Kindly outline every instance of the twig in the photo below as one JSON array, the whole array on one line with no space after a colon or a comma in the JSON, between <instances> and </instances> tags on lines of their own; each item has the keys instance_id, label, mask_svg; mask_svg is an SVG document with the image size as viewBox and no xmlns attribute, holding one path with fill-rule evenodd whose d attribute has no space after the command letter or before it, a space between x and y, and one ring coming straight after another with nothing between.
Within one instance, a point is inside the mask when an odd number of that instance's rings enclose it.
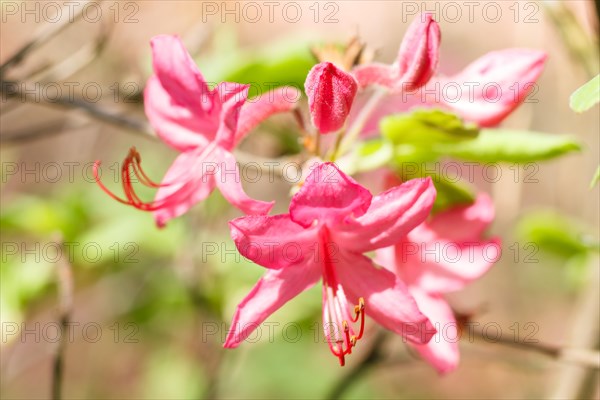
<instances>
[{"instance_id":1,"label":"twig","mask_svg":"<svg viewBox=\"0 0 600 400\"><path fill-rule=\"evenodd\" d=\"M92 41L86 44L78 50L58 63L51 65L44 69L36 71L31 77L32 80L45 82L50 81L63 80L73 75L88 65L100 55L106 46L113 25L110 25L106 28L101 30L97 37Z\"/></svg>"},{"instance_id":2,"label":"twig","mask_svg":"<svg viewBox=\"0 0 600 400\"><path fill-rule=\"evenodd\" d=\"M119 112L112 111L101 107L95 104L76 98L70 99L64 96L50 101L46 100L41 94L21 91L20 86L30 87L34 85L29 83L0 81L0 93L4 93L7 98L16 97L35 104L65 108L70 109L80 109L95 118L119 127L128 129L137 133L142 133L149 136L155 136L146 121L139 120L126 116ZM12 91L6 89L10 87Z\"/></svg>"},{"instance_id":3,"label":"twig","mask_svg":"<svg viewBox=\"0 0 600 400\"><path fill-rule=\"evenodd\" d=\"M572 58L576 59L582 66L589 77L595 76L598 72L599 65L598 60L598 43L585 32L574 14L564 3L558 2L551 4L547 2L541 2L548 16L558 32L569 52Z\"/></svg>"},{"instance_id":4,"label":"twig","mask_svg":"<svg viewBox=\"0 0 600 400\"><path fill-rule=\"evenodd\" d=\"M68 260L61 256L58 266L57 275L57 280L59 299L60 320L61 328L61 338L58 344L53 364L52 387L52 398L55 400L61 399L65 352L68 338L67 331L73 306L73 282L72 267ZM61 248L63 245L62 238L55 241L60 243Z\"/></svg>"},{"instance_id":5,"label":"twig","mask_svg":"<svg viewBox=\"0 0 600 400\"><path fill-rule=\"evenodd\" d=\"M598 256L590 256L587 267L588 276L587 285L580 294L569 321L570 330L568 340L569 345L584 348L597 348L599 343L598 336L598 327L600 323L600 297L598 285L599 280L598 261ZM553 399L572 398L590 398L590 393L584 393L590 388L586 388L587 381L592 372L573 365L565 365L560 368L554 387L548 397ZM595 351L596 370L600 361L600 352ZM594 379L593 383L597 385L599 380Z\"/></svg>"},{"instance_id":6,"label":"twig","mask_svg":"<svg viewBox=\"0 0 600 400\"><path fill-rule=\"evenodd\" d=\"M89 125L89 121L72 122L61 120L57 121L47 122L30 128L7 132L3 132L0 138L0 142L8 144L16 144L61 133L70 130L78 129Z\"/></svg>"},{"instance_id":7,"label":"twig","mask_svg":"<svg viewBox=\"0 0 600 400\"><path fill-rule=\"evenodd\" d=\"M376 108L388 93L386 89L382 88L377 88L371 95L368 101L363 106L359 113L354 120L340 144L339 148L335 148L335 152L332 156L334 159L345 154L349 150L364 128L365 124L368 122Z\"/></svg>"},{"instance_id":8,"label":"twig","mask_svg":"<svg viewBox=\"0 0 600 400\"><path fill-rule=\"evenodd\" d=\"M31 51L45 43L66 28L70 24L78 20L82 15L82 11L90 0L86 0L78 3L80 7L79 11L74 15L71 14L71 10L68 5L63 8L60 13L62 19L57 22L47 22L34 36L30 41L25 44L11 57L0 66L0 77L4 75L7 69L22 62Z\"/></svg>"},{"instance_id":9,"label":"twig","mask_svg":"<svg viewBox=\"0 0 600 400\"><path fill-rule=\"evenodd\" d=\"M503 337L493 338L493 340L480 330L473 329L474 336L484 340L488 343L494 343L504 345L538 353L560 361L577 364L581 366L593 369L600 369L600 352L595 350L589 349L562 347L539 343L529 342L521 340L516 340Z\"/></svg>"},{"instance_id":10,"label":"twig","mask_svg":"<svg viewBox=\"0 0 600 400\"><path fill-rule=\"evenodd\" d=\"M337 382L333 387L326 398L333 400L341 399L344 393L349 389L359 376L363 376L374 366L383 359L383 347L388 336L389 336L388 331L380 330L375 337L367 354L364 358Z\"/></svg>"},{"instance_id":11,"label":"twig","mask_svg":"<svg viewBox=\"0 0 600 400\"><path fill-rule=\"evenodd\" d=\"M470 332L474 337L485 340L486 343L495 343L541 354L563 362L576 364L591 369L600 369L600 352L595 350L576 348L563 348L546 344L526 342L522 340L516 340L503 337L491 339L481 330L474 329ZM340 399L349 388L360 376L364 376L370 369L378 365L385 365L389 366L407 362L407 358L386 358L382 350L385 341L388 336L388 332L384 331L380 331L374 341L366 356L351 370L338 381L328 395L327 399Z\"/></svg>"}]
</instances>

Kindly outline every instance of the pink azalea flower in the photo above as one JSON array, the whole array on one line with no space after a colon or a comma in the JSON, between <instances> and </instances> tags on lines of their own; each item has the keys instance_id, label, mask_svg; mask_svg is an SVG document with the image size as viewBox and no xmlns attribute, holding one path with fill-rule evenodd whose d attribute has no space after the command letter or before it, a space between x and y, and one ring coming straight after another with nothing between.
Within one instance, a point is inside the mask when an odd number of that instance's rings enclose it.
<instances>
[{"instance_id":1,"label":"pink azalea flower","mask_svg":"<svg viewBox=\"0 0 600 400\"><path fill-rule=\"evenodd\" d=\"M196 203L203 200L217 187L229 202L248 214L267 214L274 203L258 201L248 197L243 190L238 168L232 150L250 130L273 113L289 111L295 107L295 101L300 97L299 90L287 86L264 94L260 98L247 101L248 85L224 82L211 89L177 36L160 35L151 39L154 74L149 78L144 94L144 103L146 114L158 135L166 144L181 152L169 169L160 184L153 183L141 170L141 159L135 148L131 150L122 167L123 187L126 199L119 198L107 190L97 177L98 161L95 168L97 181L104 190L117 200L142 210L153 212L158 226L163 226L167 221L184 213ZM136 195L131 183L130 172L134 173L142 184L159 189L153 202L144 202Z\"/></svg>"},{"instance_id":2,"label":"pink azalea flower","mask_svg":"<svg viewBox=\"0 0 600 400\"><path fill-rule=\"evenodd\" d=\"M402 41L396 61L391 65L376 63L369 64L355 68L353 72L361 87L364 87L375 84L383 86L395 92L412 91L426 84L436 71L439 58L439 48L441 37L439 26L430 14L426 13L415 19L408 29Z\"/></svg>"},{"instance_id":3,"label":"pink azalea flower","mask_svg":"<svg viewBox=\"0 0 600 400\"><path fill-rule=\"evenodd\" d=\"M310 71L305 82L305 90L307 95L312 122L319 131L324 134L334 132L338 130L343 126L350 111L358 86L354 77L340 69L330 62L323 62L314 66Z\"/></svg>"},{"instance_id":4,"label":"pink azalea flower","mask_svg":"<svg viewBox=\"0 0 600 400\"><path fill-rule=\"evenodd\" d=\"M291 299L323 279L323 328L331 351L344 366L345 357L364 333L364 312L386 328L406 337L410 342L424 344L436 333L427 318L423 316L404 284L393 272L375 266L364 253L394 244L428 216L435 197L435 190L429 178L412 180L374 197L369 191L344 174L333 163L323 163L314 168L297 194L292 198L288 214L272 216L251 216L239 218L230 222L231 234L237 248L243 256L268 269L266 273L243 301L239 304L224 346L228 348L235 348L244 340L269 316ZM360 320L360 326L352 326Z\"/></svg>"},{"instance_id":5,"label":"pink azalea flower","mask_svg":"<svg viewBox=\"0 0 600 400\"><path fill-rule=\"evenodd\" d=\"M459 333L456 319L452 310L444 299L443 294L461 289L487 272L500 255L500 243L498 239L487 240L482 238L483 233L494 218L494 209L490 197L482 193L472 205L455 207L439 213L413 230L393 246L376 251L376 263L396 272L407 285L411 294L424 314L428 316L437 329L436 335L426 344L412 344L425 360L431 364L441 373L446 373L455 369L459 361L458 339Z\"/></svg>"},{"instance_id":6,"label":"pink azalea flower","mask_svg":"<svg viewBox=\"0 0 600 400\"><path fill-rule=\"evenodd\" d=\"M518 107L535 88L535 83L543 71L546 55L543 51L524 49L506 49L488 53L467 66L464 70L454 75L434 77L423 88L411 93L387 94L370 117L363 130L364 135L378 133L379 121L386 115L405 112L415 108L441 108L455 113L467 121L475 123L482 127L496 126ZM350 121L356 117L351 115Z\"/></svg>"},{"instance_id":7,"label":"pink azalea flower","mask_svg":"<svg viewBox=\"0 0 600 400\"><path fill-rule=\"evenodd\" d=\"M464 70L454 76L442 77L432 83L432 87L440 87L440 105L461 116L466 120L474 122L483 127L493 126L498 124L520 105L535 88L535 83L542 73L547 55L544 51L525 49L507 49L488 53L467 66Z\"/></svg>"}]
</instances>

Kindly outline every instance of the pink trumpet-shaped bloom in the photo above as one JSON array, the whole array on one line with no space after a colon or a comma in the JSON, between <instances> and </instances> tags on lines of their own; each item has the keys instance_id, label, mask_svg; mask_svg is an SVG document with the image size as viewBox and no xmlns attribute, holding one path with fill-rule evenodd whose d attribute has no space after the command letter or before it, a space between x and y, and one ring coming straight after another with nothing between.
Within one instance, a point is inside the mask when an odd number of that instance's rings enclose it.
<instances>
[{"instance_id":1,"label":"pink trumpet-shaped bloom","mask_svg":"<svg viewBox=\"0 0 600 400\"><path fill-rule=\"evenodd\" d=\"M428 216L435 198L435 189L430 179L414 179L374 197L369 191L344 174L333 163L323 163L314 168L297 194L292 198L288 214L272 216L251 216L239 218L230 222L231 234L237 248L243 256L268 269L265 275L238 306L224 346L228 348L235 348L244 340L268 317L287 302L322 279L323 285L323 328L331 351L344 366L344 358L363 335L365 313L386 328L404 336L412 343L425 344L436 333L429 321L420 311L405 285L393 272L375 266L364 253L394 244Z\"/></svg>"},{"instance_id":2,"label":"pink trumpet-shaped bloom","mask_svg":"<svg viewBox=\"0 0 600 400\"><path fill-rule=\"evenodd\" d=\"M95 166L96 180L104 190L117 200L142 210L153 212L157 225L162 226L169 220L183 214L196 203L205 199L217 187L229 202L248 214L267 214L274 203L260 201L249 198L242 189L239 171L232 150L249 131L272 114L292 110L300 95L297 89L290 87L283 87L264 94L260 98L247 101L248 85L224 82L211 89L182 43L178 36L160 35L151 40L154 74L149 78L144 93L145 112L160 138L167 144L181 152L169 169L160 184L152 182L141 169L141 158L135 149L131 150L122 167L123 187L126 199L122 199L109 192L100 181L97 173L99 162ZM158 189L153 202L144 202L136 195L131 182L131 171L141 183Z\"/></svg>"},{"instance_id":3,"label":"pink trumpet-shaped bloom","mask_svg":"<svg viewBox=\"0 0 600 400\"><path fill-rule=\"evenodd\" d=\"M547 55L544 51L525 49L507 49L488 53L471 64L458 74L448 77L440 77L438 86L443 89L440 97L441 105L468 120L474 122L483 127L487 127L497 125L522 103L525 99L535 88L535 83L542 73Z\"/></svg>"},{"instance_id":4,"label":"pink trumpet-shaped bloom","mask_svg":"<svg viewBox=\"0 0 600 400\"><path fill-rule=\"evenodd\" d=\"M543 51L526 49L506 49L488 53L467 66L463 71L448 77L441 76L432 78L425 87L412 93L390 94L382 101L365 126L363 134L377 133L380 119L387 115L409 111L414 108L441 108L455 113L467 121L475 123L482 127L491 127L497 125L518 107L535 88L535 84L542 72L547 55ZM355 117L351 114L350 121Z\"/></svg>"},{"instance_id":5,"label":"pink trumpet-shaped bloom","mask_svg":"<svg viewBox=\"0 0 600 400\"><path fill-rule=\"evenodd\" d=\"M416 90L426 84L436 71L439 59L439 50L441 35L439 27L431 14L427 13L415 19L408 29L402 41L396 61L391 65L375 63L357 67L353 72L361 87L364 87L375 84L383 86L395 92Z\"/></svg>"},{"instance_id":6,"label":"pink trumpet-shaped bloom","mask_svg":"<svg viewBox=\"0 0 600 400\"><path fill-rule=\"evenodd\" d=\"M407 285L418 306L436 327L437 333L427 344L412 344L422 357L432 365L441 373L446 373L455 369L459 361L459 351L458 347L459 329L454 313L443 297L444 293L456 291L485 274L500 256L500 243L498 239L482 239L485 230L494 218L494 208L490 198L484 194L480 194L472 205L455 207L439 213L413 230L395 245L376 252L376 262L381 265L395 272Z\"/></svg>"},{"instance_id":7,"label":"pink trumpet-shaped bloom","mask_svg":"<svg viewBox=\"0 0 600 400\"><path fill-rule=\"evenodd\" d=\"M338 130L343 126L350 111L357 91L358 86L354 77L329 62L323 62L316 65L312 68L307 76L305 83L305 90L307 95L312 122L319 132L324 134L334 132Z\"/></svg>"}]
</instances>

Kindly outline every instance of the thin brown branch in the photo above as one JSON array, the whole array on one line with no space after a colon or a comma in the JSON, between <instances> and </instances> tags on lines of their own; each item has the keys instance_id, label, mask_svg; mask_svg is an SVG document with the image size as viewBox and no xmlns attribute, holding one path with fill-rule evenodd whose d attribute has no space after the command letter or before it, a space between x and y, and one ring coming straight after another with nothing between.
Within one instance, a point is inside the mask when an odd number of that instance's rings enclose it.
<instances>
[{"instance_id":1,"label":"thin brown branch","mask_svg":"<svg viewBox=\"0 0 600 400\"><path fill-rule=\"evenodd\" d=\"M61 337L54 358L52 380L52 398L55 400L61 399L63 375L64 370L65 354L68 338L67 332L73 308L73 276L72 267L69 261L62 256L57 265L57 281L59 300L59 318L61 326ZM57 241L61 247L64 245L61 237Z\"/></svg>"},{"instance_id":2,"label":"thin brown branch","mask_svg":"<svg viewBox=\"0 0 600 400\"><path fill-rule=\"evenodd\" d=\"M383 348L389 333L381 329L374 338L368 351L364 358L337 381L328 394L326 398L333 400L341 399L348 389L357 381L359 377L363 376L373 367L384 360Z\"/></svg>"},{"instance_id":3,"label":"thin brown branch","mask_svg":"<svg viewBox=\"0 0 600 400\"><path fill-rule=\"evenodd\" d=\"M540 343L528 342L520 339L516 340L513 338L499 337L492 340L487 336L481 330L473 329L474 337L485 340L488 343L498 344L512 347L527 351L538 353L563 362L577 364L584 367L594 369L600 369L600 351L589 349L562 347Z\"/></svg>"},{"instance_id":4,"label":"thin brown branch","mask_svg":"<svg viewBox=\"0 0 600 400\"><path fill-rule=\"evenodd\" d=\"M36 86L31 84L24 84L20 82L14 82L0 81L0 92L7 98L16 98L24 100L33 104L40 104L45 106L56 107L73 110L82 110L88 115L102 121L121 128L124 128L137 133L142 133L149 136L154 137L153 133L149 126L145 121L126 116L124 112L111 110L100 106L95 103L91 103L81 99L69 98L65 96L49 101L40 94L29 92L31 91L24 92L19 88L23 86L27 87Z\"/></svg>"},{"instance_id":5,"label":"thin brown branch","mask_svg":"<svg viewBox=\"0 0 600 400\"><path fill-rule=\"evenodd\" d=\"M48 22L32 36L34 37L26 43L12 56L1 65L0 66L0 76L3 76L8 69L22 62L29 54L32 51L45 43L62 31L68 26L78 20L82 16L82 12L85 7L91 0L85 0L77 3L79 9L76 13L72 14L70 5L66 5L61 11L61 19L56 22Z\"/></svg>"},{"instance_id":6,"label":"thin brown branch","mask_svg":"<svg viewBox=\"0 0 600 400\"><path fill-rule=\"evenodd\" d=\"M29 128L6 132L1 132L0 141L4 144L18 144L58 134L64 132L82 128L89 125L89 121L72 122L61 120L57 121L47 122Z\"/></svg>"},{"instance_id":7,"label":"thin brown branch","mask_svg":"<svg viewBox=\"0 0 600 400\"><path fill-rule=\"evenodd\" d=\"M111 32L112 25L109 25L105 28L101 29L97 37L74 52L68 57L64 58L61 62L54 64L49 64L46 68L36 71L36 73L31 75L31 80L43 82L52 81L63 80L75 74L95 60L102 52L106 46Z\"/></svg>"},{"instance_id":8,"label":"thin brown branch","mask_svg":"<svg viewBox=\"0 0 600 400\"><path fill-rule=\"evenodd\" d=\"M598 74L599 63L597 58L599 57L597 40L586 33L575 15L565 3L559 2L552 3L544 2L540 2L560 36L565 46L573 59L577 60L579 64L583 67L590 78Z\"/></svg>"}]
</instances>

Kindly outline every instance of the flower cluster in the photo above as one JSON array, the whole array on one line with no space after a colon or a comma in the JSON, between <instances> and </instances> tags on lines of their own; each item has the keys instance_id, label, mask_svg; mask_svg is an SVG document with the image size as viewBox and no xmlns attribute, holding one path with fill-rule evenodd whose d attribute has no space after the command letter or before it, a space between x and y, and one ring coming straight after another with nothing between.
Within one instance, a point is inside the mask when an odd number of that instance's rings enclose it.
<instances>
[{"instance_id":1,"label":"flower cluster","mask_svg":"<svg viewBox=\"0 0 600 400\"><path fill-rule=\"evenodd\" d=\"M415 106L443 108L483 127L497 124L521 103L542 70L545 54L534 50L507 50L490 53L451 78L437 75L441 37L439 26L428 13L413 21L403 40L396 60L390 65L375 63L351 66L323 60L309 71L305 84L313 138L307 150L316 161L290 201L288 214L268 215L274 203L251 199L242 189L233 149L259 123L275 113L293 112L302 121L302 110L298 108L299 89L282 86L254 101L248 101L248 86L224 81L211 89L177 36L159 36L152 39L154 73L148 81L144 94L145 111L159 138L180 153L159 184L151 181L141 168L141 156L132 148L122 167L124 199L110 192L97 178L99 185L116 200L153 214L158 227L187 212L195 204L205 199L217 186L227 201L248 215L229 222L232 239L242 255L268 270L237 308L224 347L236 348L257 326L293 297L322 281L323 325L331 353L344 365L345 358L365 335L365 315L408 340L440 373L453 370L458 364L458 346L446 340L435 327L456 322L452 309L443 298L444 293L455 291L484 274L498 258L482 258L480 249L490 244L499 245L499 239L485 239L483 234L495 215L490 197L481 193L472 204L457 205L431 215L437 191L429 177L400 181L390 178L383 192L374 196L333 162L345 149L339 145L376 131L381 116L405 111ZM494 103L485 101L485 93L467 101L405 101L405 94L426 90L431 85L450 81L462 84L495 82L503 88L517 81L519 96L502 96ZM422 256L436 242L470 250L452 262L428 260ZM144 203L135 192L131 179L132 171L143 185L158 188L154 201ZM319 146L321 135L336 134L325 154ZM300 251L297 257L286 256L290 244ZM362 101L359 97L371 92L376 100ZM375 251L374 259L366 255Z\"/></svg>"}]
</instances>

